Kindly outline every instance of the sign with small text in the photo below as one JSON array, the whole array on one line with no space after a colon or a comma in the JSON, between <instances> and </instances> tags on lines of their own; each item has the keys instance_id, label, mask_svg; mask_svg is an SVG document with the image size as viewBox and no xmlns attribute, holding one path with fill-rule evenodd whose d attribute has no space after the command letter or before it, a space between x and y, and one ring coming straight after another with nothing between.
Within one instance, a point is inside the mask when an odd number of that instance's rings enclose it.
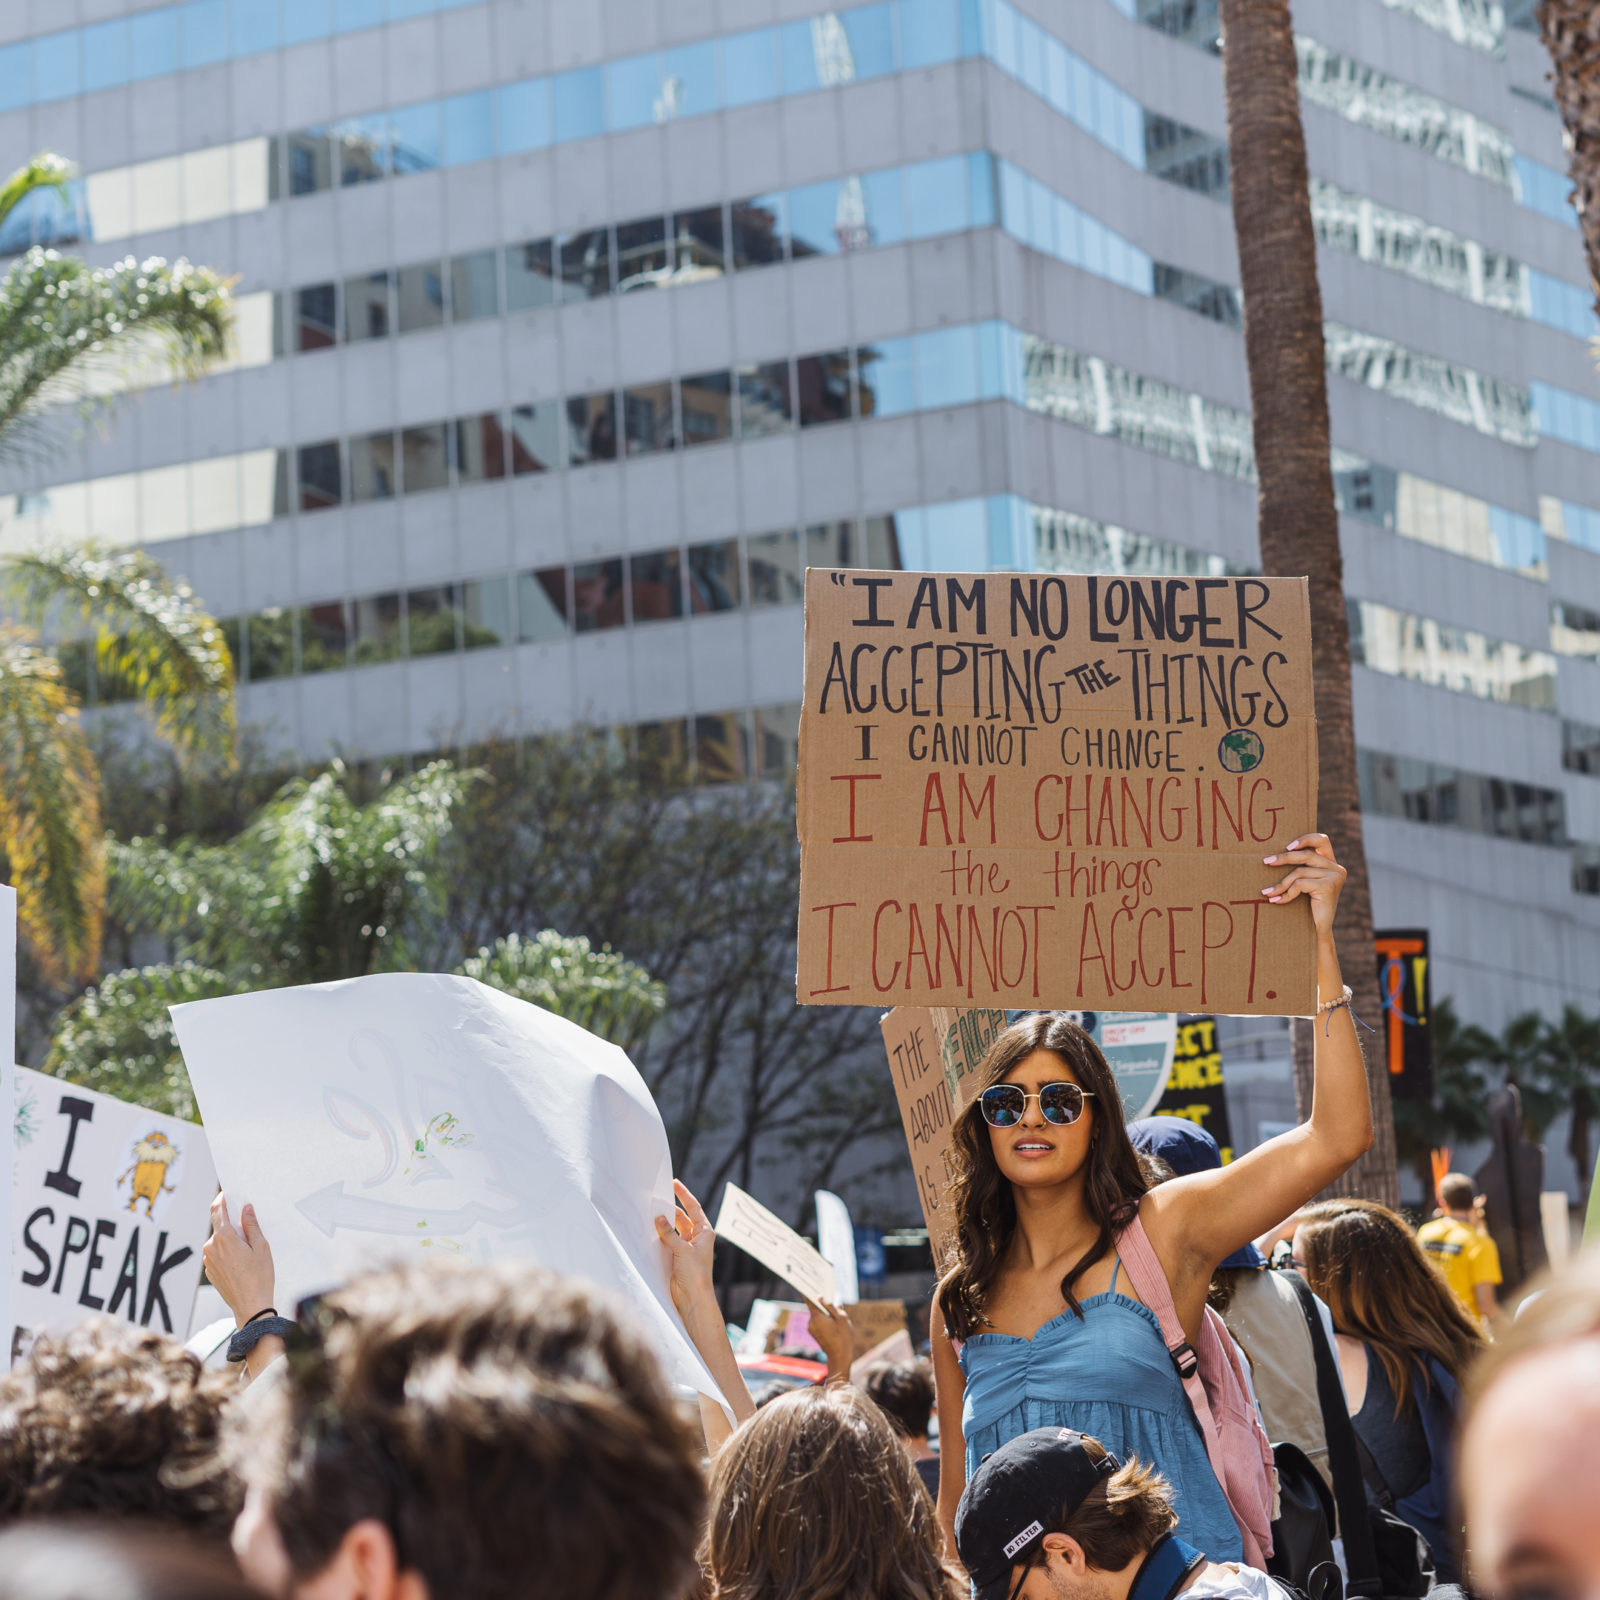
<instances>
[{"instance_id":1,"label":"sign with small text","mask_svg":"<svg viewBox=\"0 0 1600 1600\"><path fill-rule=\"evenodd\" d=\"M1271 907L1260 892L1279 875L1261 859L1315 824L1317 766L1307 587L1304 579L1117 577L808 570L798 806L802 861L797 997L802 1003L1310 1014L1316 1007L1312 922L1306 902Z\"/></svg>"},{"instance_id":2,"label":"sign with small text","mask_svg":"<svg viewBox=\"0 0 1600 1600\"><path fill-rule=\"evenodd\" d=\"M1233 1159L1233 1145L1225 1091L1223 1063L1214 1015L1187 1018L1177 1025L1176 1049L1164 1092L1148 1114L1183 1117L1204 1129L1217 1142L1224 1165Z\"/></svg>"}]
</instances>

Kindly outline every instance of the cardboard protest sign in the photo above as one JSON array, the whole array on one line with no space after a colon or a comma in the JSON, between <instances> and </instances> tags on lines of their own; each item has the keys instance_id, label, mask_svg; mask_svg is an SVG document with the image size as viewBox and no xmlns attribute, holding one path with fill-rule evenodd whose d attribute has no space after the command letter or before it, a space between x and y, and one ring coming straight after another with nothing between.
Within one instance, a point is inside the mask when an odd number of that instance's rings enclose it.
<instances>
[{"instance_id":1,"label":"cardboard protest sign","mask_svg":"<svg viewBox=\"0 0 1600 1600\"><path fill-rule=\"evenodd\" d=\"M620 1049L549 1012L463 977L397 973L197 1002L173 1008L174 1023L227 1195L237 1205L252 1201L275 1256L280 1307L400 1256L528 1259L596 1285L620 1299L674 1381L720 1399L670 1302L668 1249L655 1234L654 1217L673 1214L672 1174L665 1129L642 1078Z\"/></svg>"},{"instance_id":2,"label":"cardboard protest sign","mask_svg":"<svg viewBox=\"0 0 1600 1600\"><path fill-rule=\"evenodd\" d=\"M1007 1024L1004 1011L986 1009L962 1012L949 1008L897 1007L882 1018L881 1026L936 1267L942 1264L953 1237L954 1221L944 1200L944 1189L949 1179L953 1117L977 1091L976 1070L990 1045Z\"/></svg>"},{"instance_id":3,"label":"cardboard protest sign","mask_svg":"<svg viewBox=\"0 0 1600 1600\"><path fill-rule=\"evenodd\" d=\"M1187 1019L1177 1027L1176 1050L1165 1091L1148 1114L1183 1117L1203 1128L1216 1142L1226 1165L1234 1155L1224 1082L1224 1071L1215 1017L1204 1016Z\"/></svg>"},{"instance_id":4,"label":"cardboard protest sign","mask_svg":"<svg viewBox=\"0 0 1600 1600\"><path fill-rule=\"evenodd\" d=\"M714 1227L718 1237L740 1247L762 1265L813 1301L833 1303L837 1295L836 1270L814 1247L786 1223L731 1182L725 1188L723 1203Z\"/></svg>"},{"instance_id":5,"label":"cardboard protest sign","mask_svg":"<svg viewBox=\"0 0 1600 1600\"><path fill-rule=\"evenodd\" d=\"M851 1321L855 1355L857 1359L898 1332L906 1334L908 1327L905 1305L900 1299L851 1303L845 1306Z\"/></svg>"},{"instance_id":6,"label":"cardboard protest sign","mask_svg":"<svg viewBox=\"0 0 1600 1600\"><path fill-rule=\"evenodd\" d=\"M863 1352L852 1361L850 1372L850 1382L858 1387L863 1387L866 1379L873 1368L880 1365L899 1365L915 1362L916 1356L908 1331L901 1328L879 1343Z\"/></svg>"},{"instance_id":7,"label":"cardboard protest sign","mask_svg":"<svg viewBox=\"0 0 1600 1600\"><path fill-rule=\"evenodd\" d=\"M21 1067L16 1076L13 1155L13 1271L9 1359L16 1360L38 1332L65 1327L102 1313L186 1337L202 1271L201 1248L209 1234L209 1211L218 1183L203 1128Z\"/></svg>"},{"instance_id":8,"label":"cardboard protest sign","mask_svg":"<svg viewBox=\"0 0 1600 1600\"><path fill-rule=\"evenodd\" d=\"M808 569L798 800L802 862L797 997L802 1003L907 1005L1310 1014L1316 1006L1312 920L1307 902L1267 906L1260 891L1279 875L1261 861L1315 824L1317 766L1307 589L1304 579L961 575Z\"/></svg>"}]
</instances>

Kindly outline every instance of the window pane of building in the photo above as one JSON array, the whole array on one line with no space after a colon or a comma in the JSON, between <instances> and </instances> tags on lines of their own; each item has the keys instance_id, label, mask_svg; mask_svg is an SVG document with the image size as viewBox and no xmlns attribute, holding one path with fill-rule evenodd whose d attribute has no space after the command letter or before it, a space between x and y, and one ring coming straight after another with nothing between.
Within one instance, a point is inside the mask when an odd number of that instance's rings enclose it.
<instances>
[{"instance_id":1,"label":"window pane of building","mask_svg":"<svg viewBox=\"0 0 1600 1600\"><path fill-rule=\"evenodd\" d=\"M663 122L686 116L698 116L717 110L720 104L717 43L711 39L666 50L662 57L660 91L654 106L655 120Z\"/></svg>"},{"instance_id":2,"label":"window pane of building","mask_svg":"<svg viewBox=\"0 0 1600 1600\"><path fill-rule=\"evenodd\" d=\"M1593 610L1564 601L1551 601L1551 615L1550 630L1552 648L1560 654L1596 660L1600 658L1600 615Z\"/></svg>"},{"instance_id":3,"label":"window pane of building","mask_svg":"<svg viewBox=\"0 0 1600 1600\"><path fill-rule=\"evenodd\" d=\"M739 402L739 424L741 435L746 438L758 437L783 431L792 425L793 412L788 361L782 361L744 366L737 370Z\"/></svg>"},{"instance_id":4,"label":"window pane of building","mask_svg":"<svg viewBox=\"0 0 1600 1600\"><path fill-rule=\"evenodd\" d=\"M456 584L437 585L408 591L406 603L406 625L408 654L413 657L453 652L457 647L459 598Z\"/></svg>"},{"instance_id":5,"label":"window pane of building","mask_svg":"<svg viewBox=\"0 0 1600 1600\"><path fill-rule=\"evenodd\" d=\"M673 419L672 387L669 381L659 384L631 388L623 392L622 400L627 454L633 456L674 449L676 444L676 432Z\"/></svg>"},{"instance_id":6,"label":"window pane of building","mask_svg":"<svg viewBox=\"0 0 1600 1600\"><path fill-rule=\"evenodd\" d=\"M864 417L901 415L915 410L915 397L911 339L879 340L858 350L858 373L860 392L860 414Z\"/></svg>"},{"instance_id":7,"label":"window pane of building","mask_svg":"<svg viewBox=\"0 0 1600 1600\"><path fill-rule=\"evenodd\" d=\"M511 579L502 575L468 581L462 585L463 597L462 643L469 650L512 644L515 640L511 612L512 600Z\"/></svg>"},{"instance_id":8,"label":"window pane of building","mask_svg":"<svg viewBox=\"0 0 1600 1600\"><path fill-rule=\"evenodd\" d=\"M574 298L601 298L610 293L612 288L609 229L598 229L562 236L557 242L561 280Z\"/></svg>"},{"instance_id":9,"label":"window pane of building","mask_svg":"<svg viewBox=\"0 0 1600 1600\"><path fill-rule=\"evenodd\" d=\"M899 20L901 64L907 70L945 63L958 58L959 46L955 5L952 0L899 0Z\"/></svg>"},{"instance_id":10,"label":"window pane of building","mask_svg":"<svg viewBox=\"0 0 1600 1600\"><path fill-rule=\"evenodd\" d=\"M334 130L335 142L338 152L340 182L343 187L379 180L388 175L391 167L390 154L391 133L388 113L381 112L340 122Z\"/></svg>"},{"instance_id":11,"label":"window pane of building","mask_svg":"<svg viewBox=\"0 0 1600 1600\"><path fill-rule=\"evenodd\" d=\"M865 567L878 570L899 570L902 566L895 518L891 515L869 517L864 520L862 562ZM1172 570L1169 566L1160 570Z\"/></svg>"},{"instance_id":12,"label":"window pane of building","mask_svg":"<svg viewBox=\"0 0 1600 1600\"><path fill-rule=\"evenodd\" d=\"M642 772L648 781L665 787L688 783L690 768L689 726L684 718L671 720L638 724L635 730L635 745L636 757Z\"/></svg>"},{"instance_id":13,"label":"window pane of building","mask_svg":"<svg viewBox=\"0 0 1600 1600\"><path fill-rule=\"evenodd\" d=\"M300 673L311 674L347 666L352 630L348 601L337 600L304 607L298 614L300 649Z\"/></svg>"},{"instance_id":14,"label":"window pane of building","mask_svg":"<svg viewBox=\"0 0 1600 1600\"><path fill-rule=\"evenodd\" d=\"M733 203L730 209L732 260L737 270L784 261L787 251L787 212L784 194L773 193Z\"/></svg>"},{"instance_id":15,"label":"window pane of building","mask_svg":"<svg viewBox=\"0 0 1600 1600\"><path fill-rule=\"evenodd\" d=\"M845 184L838 179L821 182L789 191L789 225L791 252L796 259L819 254L835 254L847 247L845 241L865 224L859 213L859 203L848 207L844 202ZM860 194L857 186L854 199L859 202Z\"/></svg>"},{"instance_id":16,"label":"window pane of building","mask_svg":"<svg viewBox=\"0 0 1600 1600\"><path fill-rule=\"evenodd\" d=\"M295 672L294 613L280 608L269 608L248 617L246 624L246 648L248 656L248 681L257 682L289 676Z\"/></svg>"},{"instance_id":17,"label":"window pane of building","mask_svg":"<svg viewBox=\"0 0 1600 1600\"><path fill-rule=\"evenodd\" d=\"M551 78L555 143L594 137L604 131L602 74L598 66L561 73Z\"/></svg>"},{"instance_id":18,"label":"window pane of building","mask_svg":"<svg viewBox=\"0 0 1600 1600\"><path fill-rule=\"evenodd\" d=\"M289 134L286 143L289 194L296 197L333 188L333 148L326 128L315 127Z\"/></svg>"},{"instance_id":19,"label":"window pane of building","mask_svg":"<svg viewBox=\"0 0 1600 1600\"><path fill-rule=\"evenodd\" d=\"M623 563L621 558L577 564L573 569L573 619L576 632L596 631L622 626L625 620Z\"/></svg>"},{"instance_id":20,"label":"window pane of building","mask_svg":"<svg viewBox=\"0 0 1600 1600\"><path fill-rule=\"evenodd\" d=\"M304 352L328 347L337 342L336 287L332 282L306 286L293 291L294 321L293 349Z\"/></svg>"},{"instance_id":21,"label":"window pane of building","mask_svg":"<svg viewBox=\"0 0 1600 1600\"><path fill-rule=\"evenodd\" d=\"M617 440L614 396L609 393L570 398L566 403L567 418L566 439L569 465L577 466L593 461L614 460L617 455Z\"/></svg>"},{"instance_id":22,"label":"window pane of building","mask_svg":"<svg viewBox=\"0 0 1600 1600\"><path fill-rule=\"evenodd\" d=\"M617 228L617 292L662 286L670 275L670 259L666 221L664 217L653 217L620 224Z\"/></svg>"},{"instance_id":23,"label":"window pane of building","mask_svg":"<svg viewBox=\"0 0 1600 1600\"><path fill-rule=\"evenodd\" d=\"M354 628L353 662L358 665L397 659L401 653L401 597L397 592L359 598L353 602Z\"/></svg>"},{"instance_id":24,"label":"window pane of building","mask_svg":"<svg viewBox=\"0 0 1600 1600\"><path fill-rule=\"evenodd\" d=\"M673 223L676 255L675 268L677 281L692 281L699 278L719 275L725 270L726 256L723 209L720 205L687 212L676 213Z\"/></svg>"},{"instance_id":25,"label":"window pane of building","mask_svg":"<svg viewBox=\"0 0 1600 1600\"><path fill-rule=\"evenodd\" d=\"M606 122L609 130L615 132L650 126L657 120L655 109L660 86L658 60L654 53L619 59L608 63L604 69L605 81Z\"/></svg>"},{"instance_id":26,"label":"window pane of building","mask_svg":"<svg viewBox=\"0 0 1600 1600\"><path fill-rule=\"evenodd\" d=\"M797 772L800 705L792 704L757 709L755 719L760 777L793 780Z\"/></svg>"},{"instance_id":27,"label":"window pane of building","mask_svg":"<svg viewBox=\"0 0 1600 1600\"><path fill-rule=\"evenodd\" d=\"M776 98L779 91L777 55L777 29L762 28L722 38L723 102L728 107L760 103Z\"/></svg>"},{"instance_id":28,"label":"window pane of building","mask_svg":"<svg viewBox=\"0 0 1600 1600\"><path fill-rule=\"evenodd\" d=\"M804 597L798 560L798 541L794 529L748 537L746 541L751 605L758 606L800 603Z\"/></svg>"},{"instance_id":29,"label":"window pane of building","mask_svg":"<svg viewBox=\"0 0 1600 1600\"><path fill-rule=\"evenodd\" d=\"M503 478L506 472L505 453L505 437L501 412L488 412L475 417L459 419L454 425L456 437L455 446L458 477L464 483Z\"/></svg>"},{"instance_id":30,"label":"window pane of building","mask_svg":"<svg viewBox=\"0 0 1600 1600\"><path fill-rule=\"evenodd\" d=\"M429 262L400 268L398 272L398 329L402 333L441 326L444 319L444 296L442 270L438 262Z\"/></svg>"},{"instance_id":31,"label":"window pane of building","mask_svg":"<svg viewBox=\"0 0 1600 1600\"><path fill-rule=\"evenodd\" d=\"M1562 765L1569 770L1600 777L1600 728L1564 719L1562 739Z\"/></svg>"},{"instance_id":32,"label":"window pane of building","mask_svg":"<svg viewBox=\"0 0 1600 1600\"><path fill-rule=\"evenodd\" d=\"M812 567L854 567L863 564L858 560L856 524L851 519L807 526L801 533L801 573Z\"/></svg>"},{"instance_id":33,"label":"window pane of building","mask_svg":"<svg viewBox=\"0 0 1600 1600\"><path fill-rule=\"evenodd\" d=\"M554 242L548 239L505 247L507 310L513 312L538 308L552 304L557 298L557 274L554 264Z\"/></svg>"},{"instance_id":34,"label":"window pane of building","mask_svg":"<svg viewBox=\"0 0 1600 1600\"><path fill-rule=\"evenodd\" d=\"M345 279L344 288L345 314L345 338L351 341L388 337L391 327L390 296L390 275L386 270Z\"/></svg>"},{"instance_id":35,"label":"window pane of building","mask_svg":"<svg viewBox=\"0 0 1600 1600\"><path fill-rule=\"evenodd\" d=\"M349 442L350 468L350 497L355 503L392 497L396 491L394 436L392 432L382 432L367 436L352 438Z\"/></svg>"},{"instance_id":36,"label":"window pane of building","mask_svg":"<svg viewBox=\"0 0 1600 1600\"><path fill-rule=\"evenodd\" d=\"M500 152L506 154L547 147L551 137L549 80L537 79L503 86L498 91L498 141Z\"/></svg>"},{"instance_id":37,"label":"window pane of building","mask_svg":"<svg viewBox=\"0 0 1600 1600\"><path fill-rule=\"evenodd\" d=\"M453 257L451 264L451 315L454 322L464 322L499 315L498 276L498 253L492 249Z\"/></svg>"},{"instance_id":38,"label":"window pane of building","mask_svg":"<svg viewBox=\"0 0 1600 1600\"><path fill-rule=\"evenodd\" d=\"M680 400L682 411L682 434L684 445L689 446L729 439L732 435L732 380L730 372L722 371L683 378L680 382Z\"/></svg>"},{"instance_id":39,"label":"window pane of building","mask_svg":"<svg viewBox=\"0 0 1600 1600\"><path fill-rule=\"evenodd\" d=\"M537 642L566 637L571 632L570 613L567 591L567 568L556 566L517 574L517 606L518 636L524 642Z\"/></svg>"},{"instance_id":40,"label":"window pane of building","mask_svg":"<svg viewBox=\"0 0 1600 1600\"><path fill-rule=\"evenodd\" d=\"M731 610L739 607L742 591L737 540L727 540L689 546L689 580L691 613L701 614Z\"/></svg>"},{"instance_id":41,"label":"window pane of building","mask_svg":"<svg viewBox=\"0 0 1600 1600\"><path fill-rule=\"evenodd\" d=\"M441 107L443 140L441 164L448 167L489 159L494 155L494 120L492 91L484 90L446 98Z\"/></svg>"},{"instance_id":42,"label":"window pane of building","mask_svg":"<svg viewBox=\"0 0 1600 1600\"><path fill-rule=\"evenodd\" d=\"M402 481L406 494L448 486L448 459L446 445L446 424L440 423L404 429L401 434L403 464Z\"/></svg>"},{"instance_id":43,"label":"window pane of building","mask_svg":"<svg viewBox=\"0 0 1600 1600\"><path fill-rule=\"evenodd\" d=\"M745 781L750 775L750 735L745 715L742 711L715 715L702 715L695 718L696 772L699 782L712 784Z\"/></svg>"},{"instance_id":44,"label":"window pane of building","mask_svg":"<svg viewBox=\"0 0 1600 1600\"><path fill-rule=\"evenodd\" d=\"M399 175L434 169L440 165L440 130L439 107L437 103L425 103L399 108L387 114L393 143L392 164L394 172Z\"/></svg>"},{"instance_id":45,"label":"window pane of building","mask_svg":"<svg viewBox=\"0 0 1600 1600\"><path fill-rule=\"evenodd\" d=\"M552 470L562 465L560 450L560 421L561 401L548 400L537 404L518 406L511 412L511 461L513 474L521 474Z\"/></svg>"},{"instance_id":46,"label":"window pane of building","mask_svg":"<svg viewBox=\"0 0 1600 1600\"><path fill-rule=\"evenodd\" d=\"M851 419L850 353L847 349L799 358L796 364L800 426L806 427Z\"/></svg>"},{"instance_id":47,"label":"window pane of building","mask_svg":"<svg viewBox=\"0 0 1600 1600\"><path fill-rule=\"evenodd\" d=\"M681 553L676 546L662 551L631 556L629 566L633 622L640 623L677 617L683 615L682 574Z\"/></svg>"},{"instance_id":48,"label":"window pane of building","mask_svg":"<svg viewBox=\"0 0 1600 1600\"><path fill-rule=\"evenodd\" d=\"M301 511L311 511L337 505L341 498L340 448L337 440L299 447L298 453L299 507Z\"/></svg>"}]
</instances>

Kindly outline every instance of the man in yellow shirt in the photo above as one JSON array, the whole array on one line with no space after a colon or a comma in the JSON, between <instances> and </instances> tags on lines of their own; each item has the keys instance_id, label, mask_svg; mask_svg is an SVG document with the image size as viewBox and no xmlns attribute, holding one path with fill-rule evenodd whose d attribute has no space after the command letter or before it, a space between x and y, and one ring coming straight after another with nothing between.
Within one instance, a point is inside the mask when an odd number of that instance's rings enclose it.
<instances>
[{"instance_id":1,"label":"man in yellow shirt","mask_svg":"<svg viewBox=\"0 0 1600 1600\"><path fill-rule=\"evenodd\" d=\"M1462 1174L1450 1173L1440 1181L1437 1194L1443 1214L1419 1228L1418 1241L1440 1272L1468 1315L1490 1327L1500 1318L1496 1289L1502 1278L1497 1248L1492 1239L1478 1227L1473 1180Z\"/></svg>"}]
</instances>

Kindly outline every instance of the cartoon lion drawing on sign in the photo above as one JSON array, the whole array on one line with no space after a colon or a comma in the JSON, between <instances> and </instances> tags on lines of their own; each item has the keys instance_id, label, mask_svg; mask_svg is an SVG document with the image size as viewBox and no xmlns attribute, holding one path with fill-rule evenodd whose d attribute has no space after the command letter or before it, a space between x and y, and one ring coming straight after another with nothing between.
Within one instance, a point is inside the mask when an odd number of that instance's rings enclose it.
<instances>
[{"instance_id":1,"label":"cartoon lion drawing on sign","mask_svg":"<svg viewBox=\"0 0 1600 1600\"><path fill-rule=\"evenodd\" d=\"M131 1194L127 1209L134 1212L141 1200L145 1203L147 1218L153 1218L153 1204L160 1194L176 1192L166 1181L170 1167L179 1157L180 1152L162 1132L154 1131L133 1145L134 1164L116 1181L119 1188L131 1178Z\"/></svg>"}]
</instances>

